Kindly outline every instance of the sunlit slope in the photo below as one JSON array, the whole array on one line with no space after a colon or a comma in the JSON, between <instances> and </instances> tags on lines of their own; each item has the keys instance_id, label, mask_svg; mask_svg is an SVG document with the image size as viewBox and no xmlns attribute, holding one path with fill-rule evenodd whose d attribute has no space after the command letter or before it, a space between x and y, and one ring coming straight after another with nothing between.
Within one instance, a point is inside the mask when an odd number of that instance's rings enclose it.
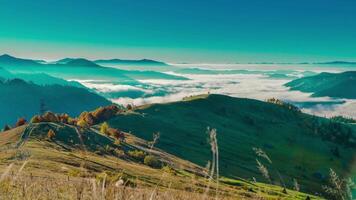
<instances>
[{"instance_id":1,"label":"sunlit slope","mask_svg":"<svg viewBox=\"0 0 356 200\"><path fill-rule=\"evenodd\" d=\"M333 123L326 119L315 117L291 110L286 107L256 100L235 98L219 95L211 95L187 99L185 101L165 104L155 104L142 107L129 114L121 115L110 121L110 125L126 131L130 131L139 137L149 140L154 132L160 132L161 137L157 146L170 153L203 166L211 159L210 150L207 140L206 127L216 128L218 132L218 142L220 153L220 168L223 175L230 177L256 178L260 181L268 181L261 176L256 166L256 154L251 148L255 147L263 149L270 157L272 165L262 158L258 158L270 171L273 183L282 184L277 172L279 171L288 187L292 187L292 182L295 178L300 184L303 190L316 192L321 190L321 183L325 183L330 167L345 175L355 171L352 167L352 160L355 155L355 137L348 125Z\"/></svg>"}]
</instances>

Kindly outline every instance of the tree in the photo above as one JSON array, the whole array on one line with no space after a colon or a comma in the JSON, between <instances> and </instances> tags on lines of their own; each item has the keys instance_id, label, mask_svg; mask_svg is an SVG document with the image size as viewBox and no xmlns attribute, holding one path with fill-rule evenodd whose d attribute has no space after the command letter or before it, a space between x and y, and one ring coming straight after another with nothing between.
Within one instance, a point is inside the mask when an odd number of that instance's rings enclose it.
<instances>
[{"instance_id":1,"label":"tree","mask_svg":"<svg viewBox=\"0 0 356 200\"><path fill-rule=\"evenodd\" d=\"M17 122L16 123L15 127L18 127L26 124L27 122L28 121L24 118L19 118Z\"/></svg>"},{"instance_id":2,"label":"tree","mask_svg":"<svg viewBox=\"0 0 356 200\"><path fill-rule=\"evenodd\" d=\"M130 104L127 104L126 109L128 110L132 110L133 108L134 107Z\"/></svg>"},{"instance_id":3,"label":"tree","mask_svg":"<svg viewBox=\"0 0 356 200\"><path fill-rule=\"evenodd\" d=\"M59 122L58 116L55 114L51 112L46 112L42 117L44 122Z\"/></svg>"},{"instance_id":4,"label":"tree","mask_svg":"<svg viewBox=\"0 0 356 200\"><path fill-rule=\"evenodd\" d=\"M47 134L48 139L52 140L55 136L57 134L51 129L50 129Z\"/></svg>"},{"instance_id":5,"label":"tree","mask_svg":"<svg viewBox=\"0 0 356 200\"><path fill-rule=\"evenodd\" d=\"M80 119L77 123L77 127L78 126L82 128L88 128L89 126L89 125L84 119Z\"/></svg>"},{"instance_id":6,"label":"tree","mask_svg":"<svg viewBox=\"0 0 356 200\"><path fill-rule=\"evenodd\" d=\"M109 131L108 133L109 126L107 122L105 122L101 125L100 130L100 132L103 134L108 135Z\"/></svg>"},{"instance_id":7,"label":"tree","mask_svg":"<svg viewBox=\"0 0 356 200\"><path fill-rule=\"evenodd\" d=\"M108 128L107 133L108 131L108 135L110 135L114 137L115 139L121 141L119 142L125 141L125 134L121 131L117 129L112 128Z\"/></svg>"},{"instance_id":8,"label":"tree","mask_svg":"<svg viewBox=\"0 0 356 200\"><path fill-rule=\"evenodd\" d=\"M40 116L38 115L34 115L36 116L33 116L30 122L33 123L37 123L41 122Z\"/></svg>"},{"instance_id":9,"label":"tree","mask_svg":"<svg viewBox=\"0 0 356 200\"><path fill-rule=\"evenodd\" d=\"M9 125L5 125L3 129L3 131L7 131L12 129L11 128Z\"/></svg>"},{"instance_id":10,"label":"tree","mask_svg":"<svg viewBox=\"0 0 356 200\"><path fill-rule=\"evenodd\" d=\"M150 155L146 155L148 156L145 156L144 160L144 164L149 166L153 168L159 168L161 167L161 163L157 158L157 157Z\"/></svg>"}]
</instances>

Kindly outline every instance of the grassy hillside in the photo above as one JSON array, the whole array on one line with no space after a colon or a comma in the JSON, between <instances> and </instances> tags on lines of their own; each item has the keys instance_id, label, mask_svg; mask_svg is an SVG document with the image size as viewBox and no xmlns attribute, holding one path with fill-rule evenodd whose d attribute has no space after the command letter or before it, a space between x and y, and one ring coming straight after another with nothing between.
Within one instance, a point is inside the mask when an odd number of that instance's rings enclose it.
<instances>
[{"instance_id":1,"label":"grassy hillside","mask_svg":"<svg viewBox=\"0 0 356 200\"><path fill-rule=\"evenodd\" d=\"M121 199L215 199L216 183L208 181L203 175L204 169L198 166L155 148L151 150L147 142L128 134L125 142L119 143L112 138L102 135L95 128L83 129L69 125L58 123L38 123L23 126L0 134L0 199L7 199ZM242 180L235 180L221 177L219 188L219 199L306 199L308 195L287 189L287 194L283 193L281 187ZM138 150L159 159L166 167L160 168L151 168L128 154L133 150ZM48 135L49 130L54 130L54 134L50 139ZM203 195L209 185L207 196ZM308 196L312 199L317 199L316 197Z\"/></svg>"},{"instance_id":2,"label":"grassy hillside","mask_svg":"<svg viewBox=\"0 0 356 200\"><path fill-rule=\"evenodd\" d=\"M347 71L349 72L337 73L323 73L314 76L297 79L290 82L285 85L291 88L291 90L298 90L304 92L309 92L314 94L312 96L318 97L325 96L343 98L352 99L356 99L356 71Z\"/></svg>"},{"instance_id":3,"label":"grassy hillside","mask_svg":"<svg viewBox=\"0 0 356 200\"><path fill-rule=\"evenodd\" d=\"M217 128L220 156L220 168L223 175L229 177L241 177L249 179L255 178L259 181L270 182L262 176L256 166L256 157L268 168L273 183L281 185L286 184L288 188L292 187L294 178L300 183L302 190L313 192L321 192L321 185L326 183L326 179L330 167L345 176L354 176L356 171L352 163L355 153L355 132L347 125L343 125L326 119L315 117L293 110L285 106L248 99L235 98L219 95L211 95L188 98L184 101L165 104L156 104L139 107L133 112L123 114L110 121L110 126L134 133L139 137L149 140L154 132L161 132L158 147L172 154L195 163L201 166L205 166L211 157L206 131L207 127ZM260 157L253 151L254 147L263 149L270 157L272 164ZM279 178L278 171L283 178Z\"/></svg>"},{"instance_id":4,"label":"grassy hillside","mask_svg":"<svg viewBox=\"0 0 356 200\"><path fill-rule=\"evenodd\" d=\"M92 110L100 106L112 104L108 100L94 93L90 92L86 89L71 86L51 85L46 85L42 86L26 82L20 79L14 79L6 81L0 81L0 104L0 126L2 127L6 124L14 125L19 117L24 117L29 120L34 115L40 113L40 105L42 101L45 104L44 109L60 113L67 113L72 116L76 116L85 110Z\"/></svg>"}]
</instances>

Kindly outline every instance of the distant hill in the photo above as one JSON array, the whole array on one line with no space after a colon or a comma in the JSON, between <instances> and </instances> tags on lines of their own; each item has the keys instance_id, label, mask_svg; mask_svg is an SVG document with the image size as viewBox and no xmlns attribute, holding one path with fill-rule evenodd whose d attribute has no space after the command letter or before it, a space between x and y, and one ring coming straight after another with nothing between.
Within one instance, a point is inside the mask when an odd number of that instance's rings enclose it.
<instances>
[{"instance_id":1,"label":"distant hill","mask_svg":"<svg viewBox=\"0 0 356 200\"><path fill-rule=\"evenodd\" d=\"M110 126L132 133L139 137L149 140L153 133L160 132L160 137L157 147L177 156L204 167L211 158L206 131L207 127L216 128L217 132L220 160L220 167L222 175L229 177L240 177L250 179L254 177L259 181L268 181L260 175L256 165L256 158L264 162L268 169L275 184L281 184L277 170L280 172L287 187L292 187L294 178L300 183L302 190L316 192L322 191L320 184L325 181L331 167L341 174L355 174L356 170L352 164L352 160L355 155L356 143L356 133L351 127L322 118L312 116L293 110L288 106L284 106L248 99L235 98L219 95L210 95L208 96L195 97L179 102L148 105L137 108L134 112L120 115L109 122ZM272 164L257 156L252 148L262 148L272 160Z\"/></svg>"},{"instance_id":2,"label":"distant hill","mask_svg":"<svg viewBox=\"0 0 356 200\"><path fill-rule=\"evenodd\" d=\"M313 64L317 64L332 65L356 65L356 62L340 61L332 61L328 62L318 62Z\"/></svg>"},{"instance_id":3,"label":"distant hill","mask_svg":"<svg viewBox=\"0 0 356 200\"><path fill-rule=\"evenodd\" d=\"M4 80L2 81L18 78L16 79L21 79L27 82L31 82L38 85L52 85L56 84L64 86L73 86L82 88L86 88L83 85L77 82L73 81L67 81L63 79L54 77L46 74L44 73L11 73L8 71L0 67L0 80Z\"/></svg>"},{"instance_id":4,"label":"distant hill","mask_svg":"<svg viewBox=\"0 0 356 200\"><path fill-rule=\"evenodd\" d=\"M34 66L39 65L39 63L33 60L27 59L23 59L14 57L7 54L5 54L0 56L0 67L2 67L4 65L25 65Z\"/></svg>"},{"instance_id":5,"label":"distant hill","mask_svg":"<svg viewBox=\"0 0 356 200\"><path fill-rule=\"evenodd\" d=\"M82 58L67 58L54 62L57 64L62 64L70 66L74 66L91 67L101 67L101 66L89 60Z\"/></svg>"},{"instance_id":6,"label":"distant hill","mask_svg":"<svg viewBox=\"0 0 356 200\"><path fill-rule=\"evenodd\" d=\"M101 106L111 104L111 102L100 96L87 90L87 89L70 86L52 85L44 85L42 86L26 82L20 79L11 79L13 80L1 81L0 84L0 106L0 124L1 128L5 124L13 125L19 117L24 117L29 120L34 115L40 113L40 103L43 102L46 110L50 110L59 113L67 113L73 116L75 116L86 110L91 110Z\"/></svg>"},{"instance_id":7,"label":"distant hill","mask_svg":"<svg viewBox=\"0 0 356 200\"><path fill-rule=\"evenodd\" d=\"M290 88L292 90L300 90L298 91L313 93L312 96L318 97L325 96L340 98L356 99L356 71L347 71L349 72L337 73L328 73L324 72L314 76L306 77L294 80L284 85Z\"/></svg>"},{"instance_id":8,"label":"distant hill","mask_svg":"<svg viewBox=\"0 0 356 200\"><path fill-rule=\"evenodd\" d=\"M132 60L114 59L110 59L108 60L96 60L93 62L100 64L114 64L131 65L142 65L159 66L167 66L167 64L163 62L147 59L136 60Z\"/></svg>"},{"instance_id":9,"label":"distant hill","mask_svg":"<svg viewBox=\"0 0 356 200\"><path fill-rule=\"evenodd\" d=\"M95 78L101 80L132 85L133 84L141 84L136 79L158 79L181 80L189 80L186 78L181 76L177 76L155 71L139 70L128 70L118 69L110 67L103 67L91 61L84 59L80 58L76 59L69 58L63 59L53 63L48 63L44 64L38 63L32 60L25 60L6 55L2 56L4 61L2 63L0 58L0 67L9 71L16 73L43 73L47 74L51 76L58 77L65 79L84 79L86 80Z\"/></svg>"}]
</instances>

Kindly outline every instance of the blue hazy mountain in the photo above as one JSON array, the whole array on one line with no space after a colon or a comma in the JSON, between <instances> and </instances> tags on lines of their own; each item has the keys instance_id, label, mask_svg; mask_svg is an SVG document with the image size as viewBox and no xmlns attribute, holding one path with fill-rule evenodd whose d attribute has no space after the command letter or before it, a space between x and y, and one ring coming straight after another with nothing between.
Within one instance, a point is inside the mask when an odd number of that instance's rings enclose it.
<instances>
[{"instance_id":1,"label":"blue hazy mountain","mask_svg":"<svg viewBox=\"0 0 356 200\"><path fill-rule=\"evenodd\" d=\"M165 66L169 65L165 63L164 62L147 59L135 60L116 59L109 59L107 60L96 60L93 62L100 64L112 64L129 65L139 65L156 66Z\"/></svg>"},{"instance_id":2,"label":"blue hazy mountain","mask_svg":"<svg viewBox=\"0 0 356 200\"><path fill-rule=\"evenodd\" d=\"M58 113L67 113L73 116L75 116L86 110L92 110L100 106L103 106L111 104L111 102L100 96L87 90L87 89L70 86L54 85L39 85L32 83L30 83L20 79L9 79L11 80L0 81L0 104L0 125L9 124L14 124L19 117L24 117L28 119L34 115L39 113L41 101L45 104L45 109Z\"/></svg>"},{"instance_id":3,"label":"blue hazy mountain","mask_svg":"<svg viewBox=\"0 0 356 200\"><path fill-rule=\"evenodd\" d=\"M84 59L80 58L74 59L66 58L68 59L63 59L54 63L46 64L42 64L32 60L22 59L16 58L8 55L0 56L0 66L7 70L11 72L18 73L44 73L52 76L59 77L65 79L90 79L107 80L129 84L140 84L136 79L161 79L182 80L186 80L187 78L176 76L154 71L125 70L118 69L109 67L103 67L91 61Z\"/></svg>"},{"instance_id":4,"label":"blue hazy mountain","mask_svg":"<svg viewBox=\"0 0 356 200\"><path fill-rule=\"evenodd\" d=\"M33 60L27 59L18 58L11 56L7 54L4 54L0 56L0 66L5 65L11 65L9 66L16 65L25 65L34 66L39 65L41 64Z\"/></svg>"},{"instance_id":5,"label":"blue hazy mountain","mask_svg":"<svg viewBox=\"0 0 356 200\"><path fill-rule=\"evenodd\" d=\"M324 72L314 76L306 77L294 80L284 85L290 88L292 90L300 90L298 91L313 93L312 96L317 97L326 96L339 98L356 99L356 71L347 71L349 72L337 73L328 73Z\"/></svg>"},{"instance_id":6,"label":"blue hazy mountain","mask_svg":"<svg viewBox=\"0 0 356 200\"><path fill-rule=\"evenodd\" d=\"M332 61L328 62L318 62L313 64L317 64L332 65L356 65L356 62L342 61Z\"/></svg>"},{"instance_id":7,"label":"blue hazy mountain","mask_svg":"<svg viewBox=\"0 0 356 200\"><path fill-rule=\"evenodd\" d=\"M79 83L74 81L67 81L63 79L54 77L43 73L11 73L8 71L0 67L0 80L4 80L2 81L13 79L21 79L27 82L31 82L38 85L56 85L54 84L65 86L72 86L76 87L85 88L82 84Z\"/></svg>"},{"instance_id":8,"label":"blue hazy mountain","mask_svg":"<svg viewBox=\"0 0 356 200\"><path fill-rule=\"evenodd\" d=\"M82 58L66 58L55 62L55 64L62 64L70 66L74 66L91 67L101 67L101 66L89 60Z\"/></svg>"}]
</instances>

